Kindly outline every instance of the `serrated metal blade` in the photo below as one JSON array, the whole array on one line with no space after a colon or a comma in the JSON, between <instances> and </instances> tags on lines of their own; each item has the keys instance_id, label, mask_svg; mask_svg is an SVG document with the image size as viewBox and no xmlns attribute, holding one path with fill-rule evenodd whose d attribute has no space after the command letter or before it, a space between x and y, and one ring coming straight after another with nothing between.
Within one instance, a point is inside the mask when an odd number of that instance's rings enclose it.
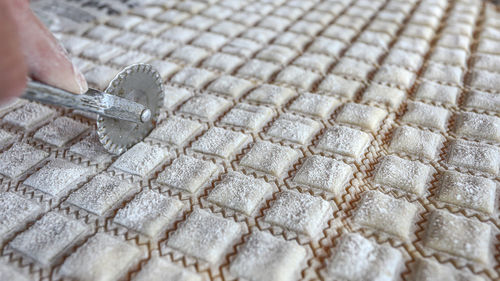
<instances>
[{"instance_id":1,"label":"serrated metal blade","mask_svg":"<svg viewBox=\"0 0 500 281\"><path fill-rule=\"evenodd\" d=\"M148 122L139 123L99 116L97 123L97 132L100 140L104 147L110 152L114 154L121 154L129 148L146 137L156 125L156 123L163 100L163 87L160 75L151 65L145 64L135 64L127 67L116 76L105 91L108 94L118 96L135 102L143 105L151 110L151 118Z\"/></svg>"}]
</instances>

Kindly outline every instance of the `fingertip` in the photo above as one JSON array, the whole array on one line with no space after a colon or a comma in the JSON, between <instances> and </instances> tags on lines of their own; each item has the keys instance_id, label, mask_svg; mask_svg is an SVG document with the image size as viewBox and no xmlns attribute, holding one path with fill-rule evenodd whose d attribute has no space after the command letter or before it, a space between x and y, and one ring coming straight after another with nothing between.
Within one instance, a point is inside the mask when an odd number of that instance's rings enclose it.
<instances>
[{"instance_id":1,"label":"fingertip","mask_svg":"<svg viewBox=\"0 0 500 281\"><path fill-rule=\"evenodd\" d=\"M14 80L10 80L10 81L6 83L2 83L2 92L0 95L0 103L2 104L12 100L13 99L17 97L21 96L25 89L26 83L26 76L24 75Z\"/></svg>"}]
</instances>

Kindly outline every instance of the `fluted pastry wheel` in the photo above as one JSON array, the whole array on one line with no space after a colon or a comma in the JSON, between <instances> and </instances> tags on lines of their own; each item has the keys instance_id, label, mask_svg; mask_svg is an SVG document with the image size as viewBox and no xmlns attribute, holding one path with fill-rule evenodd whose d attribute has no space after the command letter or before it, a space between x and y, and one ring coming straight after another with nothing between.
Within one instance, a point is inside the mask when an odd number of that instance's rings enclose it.
<instances>
[{"instance_id":1,"label":"fluted pastry wheel","mask_svg":"<svg viewBox=\"0 0 500 281\"><path fill-rule=\"evenodd\" d=\"M96 137L95 115L17 100L0 108L0 280L475 280L500 280L500 11L491 2L476 0L453 1L439 0L334 0L82 1L33 0L33 8L58 37L93 87L104 89L117 72L131 63L151 63L161 74L165 84L165 98L157 128L145 139L118 157L107 153Z\"/></svg>"}]
</instances>

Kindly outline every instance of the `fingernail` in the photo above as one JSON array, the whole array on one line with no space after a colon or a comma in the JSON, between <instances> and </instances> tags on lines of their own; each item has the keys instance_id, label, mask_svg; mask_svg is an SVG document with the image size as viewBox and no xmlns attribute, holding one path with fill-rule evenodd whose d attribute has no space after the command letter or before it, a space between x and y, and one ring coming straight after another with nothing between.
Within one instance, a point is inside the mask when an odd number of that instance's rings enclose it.
<instances>
[{"instance_id":1,"label":"fingernail","mask_svg":"<svg viewBox=\"0 0 500 281\"><path fill-rule=\"evenodd\" d=\"M74 66L76 73L76 80L77 84L79 87L79 93L82 94L88 91L88 85L86 80L82 73Z\"/></svg>"}]
</instances>

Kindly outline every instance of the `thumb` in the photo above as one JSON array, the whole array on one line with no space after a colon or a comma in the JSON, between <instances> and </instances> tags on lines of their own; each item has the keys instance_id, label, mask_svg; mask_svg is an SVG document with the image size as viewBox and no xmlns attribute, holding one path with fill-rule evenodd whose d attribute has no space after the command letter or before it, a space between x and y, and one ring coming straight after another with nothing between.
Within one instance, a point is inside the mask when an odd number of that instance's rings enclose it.
<instances>
[{"instance_id":1,"label":"thumb","mask_svg":"<svg viewBox=\"0 0 500 281\"><path fill-rule=\"evenodd\" d=\"M78 94L86 92L88 88L86 80L79 70L73 65L66 52L56 39L51 33L32 12L27 1L11 0L7 0L11 6L11 14L15 16L19 36L21 43L21 48L24 54L28 69L29 75L35 79L56 87Z\"/></svg>"},{"instance_id":2,"label":"thumb","mask_svg":"<svg viewBox=\"0 0 500 281\"><path fill-rule=\"evenodd\" d=\"M2 42L0 46L0 102L4 102L13 97L19 96L22 92L26 82L27 71L24 59L23 54L20 50L20 41L17 32L16 24L13 16L10 12L4 1L0 1L0 17L3 21L0 25L0 38L2 38Z\"/></svg>"}]
</instances>

